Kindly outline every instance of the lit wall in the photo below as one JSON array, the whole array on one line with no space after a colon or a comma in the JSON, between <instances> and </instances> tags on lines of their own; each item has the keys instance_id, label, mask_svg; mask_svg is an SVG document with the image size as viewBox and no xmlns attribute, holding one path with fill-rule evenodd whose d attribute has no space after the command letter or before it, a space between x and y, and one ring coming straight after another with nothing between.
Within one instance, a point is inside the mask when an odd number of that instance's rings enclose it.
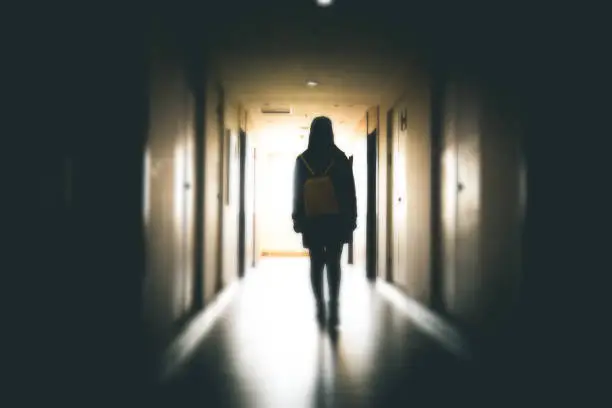
<instances>
[{"instance_id":1,"label":"lit wall","mask_svg":"<svg viewBox=\"0 0 612 408\"><path fill-rule=\"evenodd\" d=\"M306 147L307 141L303 134L290 127L279 127L271 126L267 128L259 129L256 134L257 142L256 177L255 184L257 239L259 253L267 252L272 253L298 253L303 251L300 235L294 232L291 215L292 211L294 166L296 158Z\"/></svg>"},{"instance_id":2,"label":"lit wall","mask_svg":"<svg viewBox=\"0 0 612 408\"><path fill-rule=\"evenodd\" d=\"M153 60L150 79L149 130L144 160L143 212L146 242L146 271L143 288L144 304L144 316L153 338L161 343L167 341L175 324L189 313L193 306L195 274L194 259L195 191L195 148L194 121L195 105L193 95L187 83L183 67L164 56L161 50L155 50Z\"/></svg>"}]
</instances>

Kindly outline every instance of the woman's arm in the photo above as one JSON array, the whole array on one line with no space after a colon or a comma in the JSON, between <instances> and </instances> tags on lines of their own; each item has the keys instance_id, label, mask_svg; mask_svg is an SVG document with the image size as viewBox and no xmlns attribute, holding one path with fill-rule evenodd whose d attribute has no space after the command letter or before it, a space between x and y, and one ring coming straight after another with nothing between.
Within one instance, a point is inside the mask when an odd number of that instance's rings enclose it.
<instances>
[{"instance_id":1,"label":"woman's arm","mask_svg":"<svg viewBox=\"0 0 612 408\"><path fill-rule=\"evenodd\" d=\"M302 174L299 157L296 161L294 168L293 197L293 208L292 212L293 226L295 232L302 232L302 221L304 216L303 193L302 184L303 186Z\"/></svg>"},{"instance_id":2,"label":"woman's arm","mask_svg":"<svg viewBox=\"0 0 612 408\"><path fill-rule=\"evenodd\" d=\"M347 186L347 193L349 201L349 219L351 223L351 227L354 231L356 229L357 213L357 206L356 191L354 175L353 171L352 160L349 163Z\"/></svg>"}]
</instances>

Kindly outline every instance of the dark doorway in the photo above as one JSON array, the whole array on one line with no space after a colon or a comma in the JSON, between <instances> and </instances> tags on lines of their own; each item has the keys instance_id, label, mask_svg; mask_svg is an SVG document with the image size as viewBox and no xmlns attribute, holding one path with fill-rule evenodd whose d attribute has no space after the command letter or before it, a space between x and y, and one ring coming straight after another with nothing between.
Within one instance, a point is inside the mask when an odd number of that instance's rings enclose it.
<instances>
[{"instance_id":1,"label":"dark doorway","mask_svg":"<svg viewBox=\"0 0 612 408\"><path fill-rule=\"evenodd\" d=\"M394 194L393 156L395 145L393 140L394 136L394 128L395 124L394 117L395 112L391 108L387 113L387 160L386 164L387 184L387 191L386 232L387 236L386 240L387 250L385 281L392 281L394 264L393 260L394 254L394 209L395 205Z\"/></svg>"},{"instance_id":2,"label":"dark doorway","mask_svg":"<svg viewBox=\"0 0 612 408\"><path fill-rule=\"evenodd\" d=\"M367 193L366 238L366 274L369 279L375 279L377 275L377 253L376 249L377 243L377 186L377 141L378 129L375 129L367 135Z\"/></svg>"},{"instance_id":3,"label":"dark doorway","mask_svg":"<svg viewBox=\"0 0 612 408\"><path fill-rule=\"evenodd\" d=\"M239 230L238 235L238 272L240 279L245 275L246 265L246 156L247 151L246 140L246 132L240 128L239 135L239 179L239 213L238 226Z\"/></svg>"},{"instance_id":4,"label":"dark doorway","mask_svg":"<svg viewBox=\"0 0 612 408\"><path fill-rule=\"evenodd\" d=\"M355 237L351 236L351 240L348 244L348 264L352 265L353 263L354 265L354 238ZM349 158L350 163L352 169L354 160L352 154Z\"/></svg>"}]
</instances>

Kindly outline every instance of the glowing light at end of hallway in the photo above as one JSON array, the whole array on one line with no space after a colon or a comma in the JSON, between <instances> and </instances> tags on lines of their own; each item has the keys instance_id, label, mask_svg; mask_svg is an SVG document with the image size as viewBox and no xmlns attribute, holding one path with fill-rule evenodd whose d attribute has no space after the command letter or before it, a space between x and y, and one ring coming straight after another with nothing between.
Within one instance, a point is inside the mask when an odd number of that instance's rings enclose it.
<instances>
[{"instance_id":1,"label":"glowing light at end of hallway","mask_svg":"<svg viewBox=\"0 0 612 408\"><path fill-rule=\"evenodd\" d=\"M316 0L317 5L321 7L327 7L333 4L333 0Z\"/></svg>"},{"instance_id":2,"label":"glowing light at end of hallway","mask_svg":"<svg viewBox=\"0 0 612 408\"><path fill-rule=\"evenodd\" d=\"M310 80L306 82L306 84L307 86L313 88L311 87L315 87L319 85L320 84L316 81Z\"/></svg>"}]
</instances>

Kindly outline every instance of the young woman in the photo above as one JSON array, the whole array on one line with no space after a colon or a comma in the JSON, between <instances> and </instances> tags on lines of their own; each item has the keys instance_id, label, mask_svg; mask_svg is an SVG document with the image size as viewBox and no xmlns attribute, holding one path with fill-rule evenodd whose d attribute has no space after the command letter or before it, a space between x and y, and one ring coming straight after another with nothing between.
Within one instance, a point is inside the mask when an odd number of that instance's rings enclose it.
<instances>
[{"instance_id":1,"label":"young woman","mask_svg":"<svg viewBox=\"0 0 612 408\"><path fill-rule=\"evenodd\" d=\"M296 159L294 175L293 222L295 231L302 234L303 246L309 250L311 281L319 322L323 323L326 317L326 311L323 293L323 268L327 266L329 297L329 324L336 326L339 322L338 306L341 277L340 263L343 245L349 242L356 227L356 198L354 177L351 164L345 154L335 145L331 119L325 117L317 117L312 121L309 137L308 148Z\"/></svg>"}]
</instances>

